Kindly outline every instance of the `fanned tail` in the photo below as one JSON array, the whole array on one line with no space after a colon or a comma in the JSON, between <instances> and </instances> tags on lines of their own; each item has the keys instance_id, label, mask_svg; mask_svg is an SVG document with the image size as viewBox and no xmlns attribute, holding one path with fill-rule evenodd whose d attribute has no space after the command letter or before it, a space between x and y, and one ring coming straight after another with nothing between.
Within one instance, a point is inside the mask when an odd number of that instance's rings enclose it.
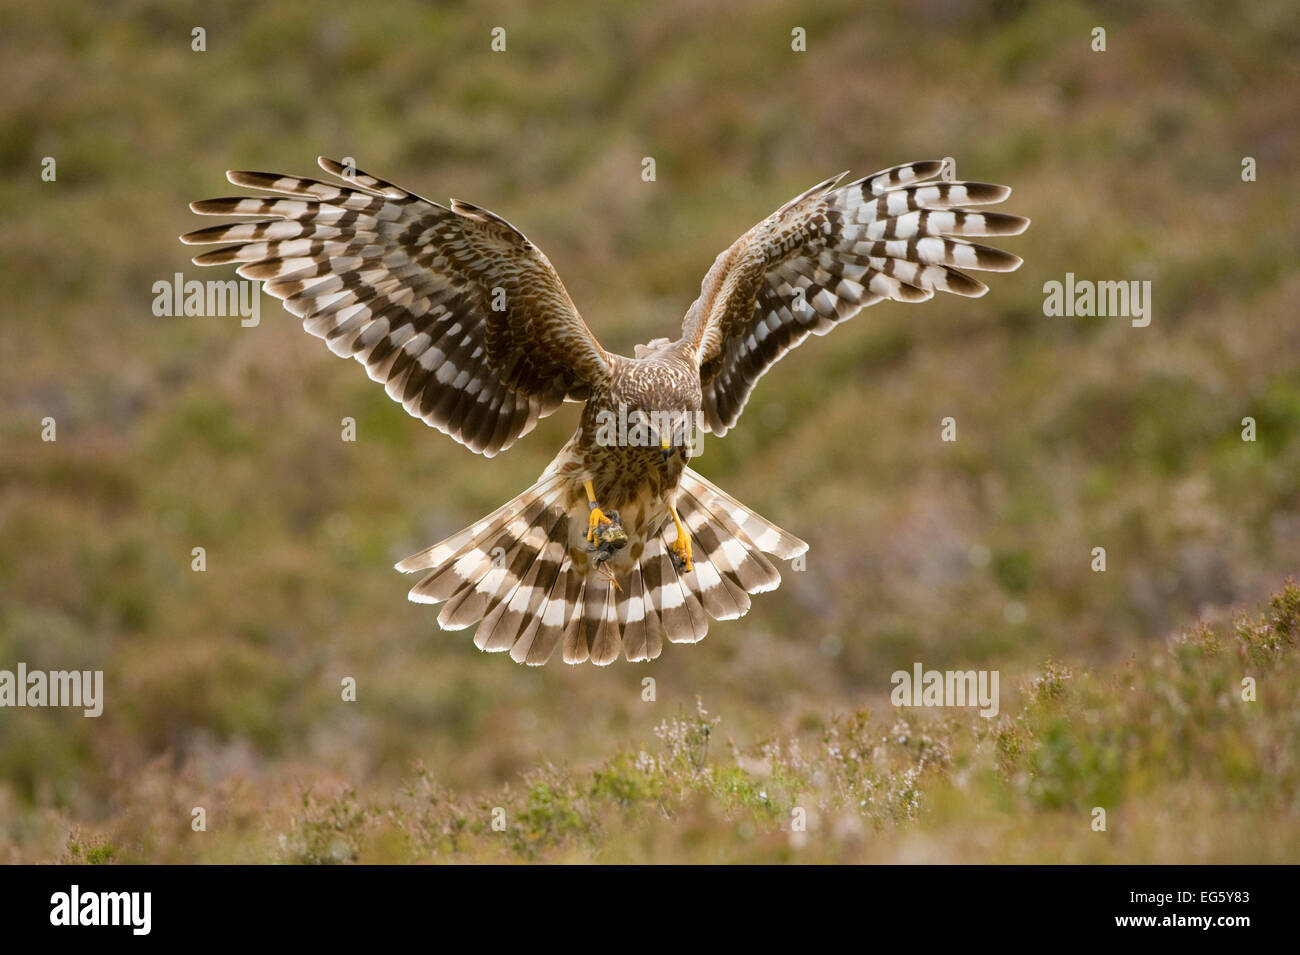
<instances>
[{"instance_id":1,"label":"fanned tail","mask_svg":"<svg viewBox=\"0 0 1300 955\"><path fill-rule=\"evenodd\" d=\"M484 651L508 652L517 663L544 665L561 645L564 662L609 665L622 653L630 662L658 658L664 642L694 643L706 636L710 620L736 620L750 609L750 595L776 589L782 578L768 555L788 560L806 553L807 545L762 517L688 468L681 474L676 508L693 541L693 568L688 572L679 571L671 556L673 525L665 516L646 537L629 545L630 566L612 574L589 561L581 540L586 527L585 513L570 511L572 497L565 479L555 474L545 478L483 520L396 565L403 572L425 571L410 593L411 601L444 604L437 621L443 629L456 630L479 624L474 643Z\"/></svg>"}]
</instances>

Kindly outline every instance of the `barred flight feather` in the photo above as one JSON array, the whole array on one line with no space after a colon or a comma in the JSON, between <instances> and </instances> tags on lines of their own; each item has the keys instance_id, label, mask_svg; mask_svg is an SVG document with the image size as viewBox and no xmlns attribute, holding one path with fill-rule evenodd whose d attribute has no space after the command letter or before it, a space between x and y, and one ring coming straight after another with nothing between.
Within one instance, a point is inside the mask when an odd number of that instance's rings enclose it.
<instances>
[{"instance_id":1,"label":"barred flight feather","mask_svg":"<svg viewBox=\"0 0 1300 955\"><path fill-rule=\"evenodd\" d=\"M228 172L231 183L296 198L240 197L196 201L191 207L197 214L271 217L260 221L209 227L181 236L187 244L233 243L194 258L196 265L238 264L238 274L259 281L337 355L355 358L409 413L488 457L510 446L566 400L583 400L592 382L603 379L609 359L582 321L549 261L525 236L500 217L467 203L437 204L377 178L323 158L318 163L341 183L255 172Z\"/></svg>"},{"instance_id":2,"label":"barred flight feather","mask_svg":"<svg viewBox=\"0 0 1300 955\"><path fill-rule=\"evenodd\" d=\"M931 181L944 170L940 160L900 165L842 186L842 175L819 184L780 208L718 257L684 323L683 336L695 343L701 370L704 416L709 430L720 437L736 423L757 380L781 357L811 334L823 335L861 310L886 299L904 302L926 301L938 290L968 297L982 297L988 287L958 269L1013 272L1022 262L1016 255L969 241L966 237L1017 235L1026 229L1030 220L1005 213L974 211L966 207L999 203L1011 195L1008 187L978 182Z\"/></svg>"}]
</instances>

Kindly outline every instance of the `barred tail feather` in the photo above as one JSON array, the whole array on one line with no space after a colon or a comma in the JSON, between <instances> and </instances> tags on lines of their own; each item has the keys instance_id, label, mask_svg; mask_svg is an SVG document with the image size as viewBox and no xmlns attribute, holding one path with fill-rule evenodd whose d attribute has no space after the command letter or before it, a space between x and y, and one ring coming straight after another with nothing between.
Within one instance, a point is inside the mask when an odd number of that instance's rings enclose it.
<instances>
[{"instance_id":1,"label":"barred tail feather","mask_svg":"<svg viewBox=\"0 0 1300 955\"><path fill-rule=\"evenodd\" d=\"M680 491L698 507L709 512L729 533L750 544L761 553L771 554L781 559L790 560L807 553L808 545L751 510L691 469L685 468L680 483ZM773 585L779 584L779 574Z\"/></svg>"},{"instance_id":2,"label":"barred tail feather","mask_svg":"<svg viewBox=\"0 0 1300 955\"><path fill-rule=\"evenodd\" d=\"M660 611L665 635L671 643L693 643L703 639L708 629L708 619L700 603L698 579L694 571L684 574L677 570L669 554L671 534L663 533L645 548L647 556L658 569L661 585L650 596Z\"/></svg>"},{"instance_id":3,"label":"barred tail feather","mask_svg":"<svg viewBox=\"0 0 1300 955\"><path fill-rule=\"evenodd\" d=\"M508 652L514 661L534 666L546 663L560 647L565 663L612 664L621 654L631 662L658 658L665 642L695 643L707 635L710 620L736 620L750 609L750 594L776 589L781 576L766 554L789 559L803 553L808 547L687 468L679 484L677 508L693 542L693 568L681 573L671 559L672 525L668 520L645 540L638 558L616 576L617 583L588 563L580 548L574 549L572 522L583 518L569 513L570 491L564 482L552 474L471 527L397 564L399 570L425 573L409 593L411 601L444 604L437 620L442 629L457 630L477 625L474 644L487 652Z\"/></svg>"},{"instance_id":4,"label":"barred tail feather","mask_svg":"<svg viewBox=\"0 0 1300 955\"><path fill-rule=\"evenodd\" d=\"M646 590L642 566L639 562L633 569L618 604L619 623L622 629L623 644L625 657L630 662L645 661L657 658L662 650L662 627L657 610L649 598Z\"/></svg>"},{"instance_id":5,"label":"barred tail feather","mask_svg":"<svg viewBox=\"0 0 1300 955\"><path fill-rule=\"evenodd\" d=\"M395 567L399 571L409 573L420 570L436 570L441 568L450 560L460 557L474 549L476 541L495 532L512 520L539 496L553 494L560 482L558 476L549 476L479 521L445 540L399 562ZM427 602L437 603L446 598L438 598Z\"/></svg>"}]
</instances>

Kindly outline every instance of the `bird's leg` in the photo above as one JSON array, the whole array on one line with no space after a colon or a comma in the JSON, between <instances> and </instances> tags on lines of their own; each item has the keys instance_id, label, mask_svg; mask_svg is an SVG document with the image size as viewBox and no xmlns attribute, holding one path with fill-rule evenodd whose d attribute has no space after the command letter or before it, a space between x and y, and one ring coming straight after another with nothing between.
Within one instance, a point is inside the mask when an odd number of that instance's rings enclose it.
<instances>
[{"instance_id":1,"label":"bird's leg","mask_svg":"<svg viewBox=\"0 0 1300 955\"><path fill-rule=\"evenodd\" d=\"M598 506L595 495L592 480L587 480L584 484L589 503L589 530L587 536L588 543L596 544L599 527L612 525L612 521L608 518Z\"/></svg>"},{"instance_id":2,"label":"bird's leg","mask_svg":"<svg viewBox=\"0 0 1300 955\"><path fill-rule=\"evenodd\" d=\"M591 480L587 480L584 485L589 502L589 528L586 538L592 550L597 552L597 563L603 563L617 550L625 546L628 541L627 534L623 529L617 511L608 516L598 506Z\"/></svg>"},{"instance_id":3,"label":"bird's leg","mask_svg":"<svg viewBox=\"0 0 1300 955\"><path fill-rule=\"evenodd\" d=\"M677 530L677 538L671 546L670 551L674 565L679 572L690 572L693 568L691 539L689 533L682 522L674 505L669 503L669 509Z\"/></svg>"}]
</instances>

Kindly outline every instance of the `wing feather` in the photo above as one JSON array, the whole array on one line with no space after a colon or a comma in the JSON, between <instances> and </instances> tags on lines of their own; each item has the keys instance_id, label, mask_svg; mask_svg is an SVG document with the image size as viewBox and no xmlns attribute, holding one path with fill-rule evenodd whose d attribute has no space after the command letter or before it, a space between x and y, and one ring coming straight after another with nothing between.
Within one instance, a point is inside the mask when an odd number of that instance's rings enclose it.
<instances>
[{"instance_id":1,"label":"wing feather","mask_svg":"<svg viewBox=\"0 0 1300 955\"><path fill-rule=\"evenodd\" d=\"M233 223L196 230L180 237L187 244L223 244L194 258L197 266L236 264L239 275L259 281L336 354L358 360L409 413L487 457L507 448L566 400L581 400L609 374L609 358L582 320L550 262L522 233L496 214L456 199L443 207L378 178L321 157L318 163L340 183L260 172L229 172L230 182L277 195L212 199L191 204L197 214L265 217L262 221Z\"/></svg>"},{"instance_id":2,"label":"wing feather","mask_svg":"<svg viewBox=\"0 0 1300 955\"><path fill-rule=\"evenodd\" d=\"M939 160L897 166L841 186L844 174L828 179L787 203L717 257L683 323L683 338L694 346L701 368L703 409L708 430L721 436L736 423L757 380L781 357L811 334L823 335L864 308L886 299L904 302L926 301L938 290L973 298L985 294L987 287L961 270L1014 271L1022 261L1015 255L971 241L967 237L1017 235L1029 227L1028 218L967 208L1001 202L1011 194L1006 186L975 182L934 181L944 167Z\"/></svg>"}]
</instances>

